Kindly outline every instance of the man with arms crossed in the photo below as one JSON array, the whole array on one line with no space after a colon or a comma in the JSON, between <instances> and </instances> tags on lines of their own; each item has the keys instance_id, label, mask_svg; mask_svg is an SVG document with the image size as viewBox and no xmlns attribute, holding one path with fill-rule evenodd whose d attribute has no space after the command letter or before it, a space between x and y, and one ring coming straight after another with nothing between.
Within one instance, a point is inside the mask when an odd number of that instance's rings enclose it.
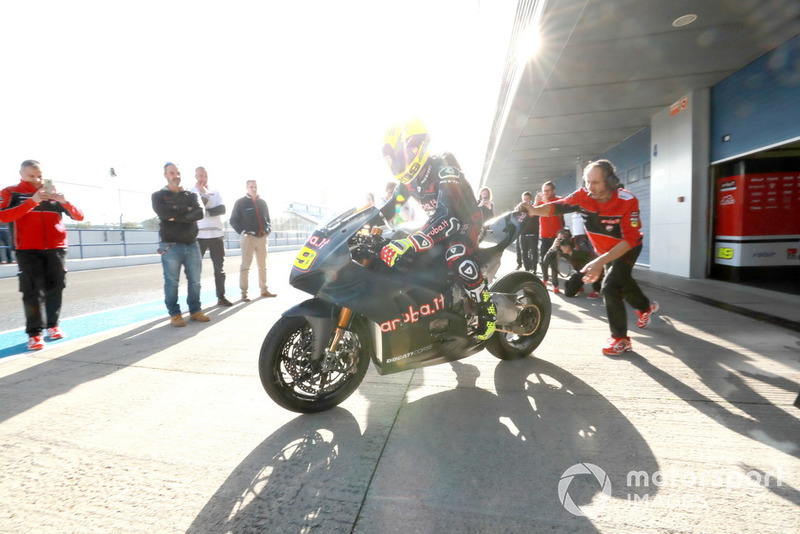
<instances>
[{"instance_id":1,"label":"man with arms crossed","mask_svg":"<svg viewBox=\"0 0 800 534\"><path fill-rule=\"evenodd\" d=\"M164 174L167 184L164 188L154 193L151 198L153 208L160 220L160 242L158 251L161 255L164 280L165 303L173 326L182 328L185 324L178 301L178 291L181 265L186 273L188 294L187 299L191 321L207 322L211 319L202 311L200 299L202 258L197 240L198 229L197 223L203 216L203 210L200 205L196 194L181 187L181 176L177 166L171 162L164 165Z\"/></svg>"},{"instance_id":2,"label":"man with arms crossed","mask_svg":"<svg viewBox=\"0 0 800 534\"><path fill-rule=\"evenodd\" d=\"M198 231L198 241L202 258L208 249L214 269L215 287L219 306L232 306L231 302L225 297L225 287L226 275L224 271L224 259L225 255L224 238L224 228L222 218L226 211L221 194L216 190L208 187L208 175L205 167L197 167L195 174L196 183L192 191L197 194L204 208L204 217L197 221Z\"/></svg>"}]
</instances>

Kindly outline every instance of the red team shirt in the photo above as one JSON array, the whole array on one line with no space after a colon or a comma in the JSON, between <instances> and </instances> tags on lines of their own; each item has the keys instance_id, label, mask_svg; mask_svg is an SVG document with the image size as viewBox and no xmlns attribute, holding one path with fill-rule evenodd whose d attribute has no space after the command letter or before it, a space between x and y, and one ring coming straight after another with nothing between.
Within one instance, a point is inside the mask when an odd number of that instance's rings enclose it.
<instances>
[{"instance_id":1,"label":"red team shirt","mask_svg":"<svg viewBox=\"0 0 800 534\"><path fill-rule=\"evenodd\" d=\"M540 238L556 238L560 230L564 227L564 223L562 215L558 214L555 214L551 216L544 216L540 217ZM555 196L549 203L555 202L563 198Z\"/></svg>"},{"instance_id":2,"label":"red team shirt","mask_svg":"<svg viewBox=\"0 0 800 534\"><path fill-rule=\"evenodd\" d=\"M559 199L546 204L553 207L551 214L556 215L578 211L584 219L586 233L597 253L601 255L609 251L619 242L625 241L633 248L642 244L643 238L638 201L630 191L623 189L618 189L613 192L609 202L601 203L590 197L587 188L581 188L563 199Z\"/></svg>"}]
</instances>

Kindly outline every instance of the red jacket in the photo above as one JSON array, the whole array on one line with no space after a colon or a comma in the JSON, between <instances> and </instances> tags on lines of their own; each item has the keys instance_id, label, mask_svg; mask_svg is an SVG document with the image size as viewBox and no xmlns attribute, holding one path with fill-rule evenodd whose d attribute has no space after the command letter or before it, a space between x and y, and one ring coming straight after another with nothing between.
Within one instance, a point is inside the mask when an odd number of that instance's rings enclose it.
<instances>
[{"instance_id":1,"label":"red jacket","mask_svg":"<svg viewBox=\"0 0 800 534\"><path fill-rule=\"evenodd\" d=\"M0 193L0 222L14 222L15 249L24 250L30 249L41 250L67 248L67 232L61 215L65 213L71 218L77 221L83 220L84 216L82 211L68 202L62 204L54 201L42 202L38 204L32 198L37 189L31 182L21 181L18 185L5 188Z\"/></svg>"},{"instance_id":2,"label":"red jacket","mask_svg":"<svg viewBox=\"0 0 800 534\"><path fill-rule=\"evenodd\" d=\"M564 228L564 221L562 215L554 215L552 216L540 216L539 226L540 224L540 237L544 239L547 238L551 239L557 237L559 231ZM561 199L561 197L555 196L548 202L553 202Z\"/></svg>"},{"instance_id":3,"label":"red jacket","mask_svg":"<svg viewBox=\"0 0 800 534\"><path fill-rule=\"evenodd\" d=\"M584 220L586 233L598 254L605 254L621 241L627 241L631 248L642 244L643 238L638 202L636 198L631 192L624 189L616 189L608 202L600 203L591 197L584 187L564 198L548 204L553 207L551 213L560 214L577 211L581 214Z\"/></svg>"}]
</instances>

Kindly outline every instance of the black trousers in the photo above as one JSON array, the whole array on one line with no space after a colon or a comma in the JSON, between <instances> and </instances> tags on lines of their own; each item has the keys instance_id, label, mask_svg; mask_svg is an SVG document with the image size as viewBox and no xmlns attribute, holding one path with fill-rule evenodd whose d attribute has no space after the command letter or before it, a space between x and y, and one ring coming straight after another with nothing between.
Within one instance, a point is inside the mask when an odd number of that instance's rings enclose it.
<instances>
[{"instance_id":1,"label":"black trousers","mask_svg":"<svg viewBox=\"0 0 800 534\"><path fill-rule=\"evenodd\" d=\"M26 332L29 337L40 335L45 327L50 328L58 325L62 302L62 296L66 278L66 249L32 250L16 250L19 270L19 289L22 294L23 303L26 320ZM42 306L44 306L45 315L42 314Z\"/></svg>"},{"instance_id":2,"label":"black trousers","mask_svg":"<svg viewBox=\"0 0 800 534\"><path fill-rule=\"evenodd\" d=\"M518 237L516 244L517 264L523 266L525 270L535 274L537 270L538 258L538 234L523 234Z\"/></svg>"},{"instance_id":3,"label":"black trousers","mask_svg":"<svg viewBox=\"0 0 800 534\"><path fill-rule=\"evenodd\" d=\"M602 290L612 337L618 338L627 337L627 318L625 306L625 302L635 309L644 312L649 310L650 301L643 293L638 284L632 277L632 269L643 247L640 245L628 251L625 255L606 265L604 278L602 286Z\"/></svg>"},{"instance_id":4,"label":"black trousers","mask_svg":"<svg viewBox=\"0 0 800 534\"><path fill-rule=\"evenodd\" d=\"M545 283L549 280L548 271L549 267L553 275L553 281L554 285L558 285L558 279L557 262L551 262L550 265L545 265L544 261L548 252L551 248L556 238L540 238L540 245L539 256L542 260L542 279Z\"/></svg>"},{"instance_id":5,"label":"black trousers","mask_svg":"<svg viewBox=\"0 0 800 534\"><path fill-rule=\"evenodd\" d=\"M225 297L225 287L226 275L224 271L224 260L225 254L223 237L217 238L198 238L198 242L201 250L201 258L205 255L206 250L209 250L210 257L212 261L214 272L215 285L217 298L221 299Z\"/></svg>"}]
</instances>

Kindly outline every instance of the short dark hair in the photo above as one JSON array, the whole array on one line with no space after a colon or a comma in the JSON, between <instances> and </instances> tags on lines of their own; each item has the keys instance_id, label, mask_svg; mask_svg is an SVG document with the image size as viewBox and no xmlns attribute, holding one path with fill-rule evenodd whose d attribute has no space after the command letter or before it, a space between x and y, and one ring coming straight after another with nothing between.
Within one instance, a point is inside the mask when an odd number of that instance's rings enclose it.
<instances>
[{"instance_id":1,"label":"short dark hair","mask_svg":"<svg viewBox=\"0 0 800 534\"><path fill-rule=\"evenodd\" d=\"M164 165L163 170L164 168L164 173L166 173L167 167L173 165L171 166L176 166L177 169L177 165L175 163L171 162L166 162Z\"/></svg>"},{"instance_id":2,"label":"short dark hair","mask_svg":"<svg viewBox=\"0 0 800 534\"><path fill-rule=\"evenodd\" d=\"M556 189L556 187L553 181L547 181L542 185L542 189L547 186L552 186L555 191Z\"/></svg>"},{"instance_id":3,"label":"short dark hair","mask_svg":"<svg viewBox=\"0 0 800 534\"><path fill-rule=\"evenodd\" d=\"M521 196L523 197L527 195L528 196L533 197L533 194L529 191L524 191Z\"/></svg>"},{"instance_id":4,"label":"short dark hair","mask_svg":"<svg viewBox=\"0 0 800 534\"><path fill-rule=\"evenodd\" d=\"M24 169L26 167L33 167L38 168L40 167L40 163L36 160L28 159L30 160L25 160L21 163L20 170Z\"/></svg>"}]
</instances>

